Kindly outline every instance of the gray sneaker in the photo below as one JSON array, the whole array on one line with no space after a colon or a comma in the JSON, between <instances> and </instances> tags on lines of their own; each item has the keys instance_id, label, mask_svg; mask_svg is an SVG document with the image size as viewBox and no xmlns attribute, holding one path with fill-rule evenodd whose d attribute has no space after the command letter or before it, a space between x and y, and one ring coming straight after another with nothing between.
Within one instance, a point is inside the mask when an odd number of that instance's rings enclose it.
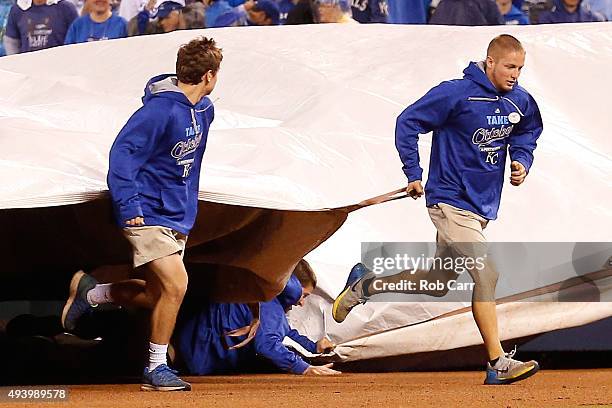
<instances>
[{"instance_id":1,"label":"gray sneaker","mask_svg":"<svg viewBox=\"0 0 612 408\"><path fill-rule=\"evenodd\" d=\"M63 328L70 332L74 331L76 327L78 319L85 314L91 311L91 310L98 305L90 305L87 299L87 292L95 287L98 282L96 279L82 271L78 271L73 276L70 285L69 292L69 296L62 312L61 321Z\"/></svg>"},{"instance_id":2,"label":"gray sneaker","mask_svg":"<svg viewBox=\"0 0 612 408\"><path fill-rule=\"evenodd\" d=\"M364 282L369 281L377 275L370 271L361 263L357 263L351 270L345 288L334 301L332 309L332 315L335 321L339 323L343 322L351 310L357 305L366 303L369 298L365 293L364 288Z\"/></svg>"},{"instance_id":3,"label":"gray sneaker","mask_svg":"<svg viewBox=\"0 0 612 408\"><path fill-rule=\"evenodd\" d=\"M539 369L539 364L533 360L526 362L517 361L512 358L516 352L516 347L512 352L508 353L501 357L493 367L489 362L487 363L486 376L484 383L486 385L501 385L508 384L525 379L535 374Z\"/></svg>"},{"instance_id":4,"label":"gray sneaker","mask_svg":"<svg viewBox=\"0 0 612 408\"><path fill-rule=\"evenodd\" d=\"M181 379L177 376L178 372L175 370L171 369L165 364L161 364L152 371L149 371L148 367L145 367L141 386L141 391L191 391L191 384Z\"/></svg>"}]
</instances>

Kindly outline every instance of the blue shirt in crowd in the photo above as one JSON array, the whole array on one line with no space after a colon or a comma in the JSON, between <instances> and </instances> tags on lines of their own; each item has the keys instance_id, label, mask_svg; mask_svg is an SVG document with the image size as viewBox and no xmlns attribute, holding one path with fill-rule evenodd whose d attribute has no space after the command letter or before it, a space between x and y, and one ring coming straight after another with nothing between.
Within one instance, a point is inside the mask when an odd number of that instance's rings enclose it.
<instances>
[{"instance_id":1,"label":"blue shirt in crowd","mask_svg":"<svg viewBox=\"0 0 612 408\"><path fill-rule=\"evenodd\" d=\"M113 14L107 20L101 23L96 22L91 19L90 15L83 16L76 19L69 28L68 32L65 39L65 44L71 44L110 39L127 37L127 22L120 16Z\"/></svg>"},{"instance_id":2,"label":"blue shirt in crowd","mask_svg":"<svg viewBox=\"0 0 612 408\"><path fill-rule=\"evenodd\" d=\"M223 14L232 10L233 9L227 1L223 0L217 0L210 4L206 10L205 17L205 25L207 28L216 27L216 23L215 22L218 17Z\"/></svg>"},{"instance_id":3,"label":"blue shirt in crowd","mask_svg":"<svg viewBox=\"0 0 612 408\"><path fill-rule=\"evenodd\" d=\"M68 1L62 0L55 4L51 5L33 5L25 11L16 5L12 7L9 16L5 35L20 40L20 53L27 52L63 45L66 34L71 23L78 17L76 9L74 5Z\"/></svg>"},{"instance_id":4,"label":"blue shirt in crowd","mask_svg":"<svg viewBox=\"0 0 612 408\"><path fill-rule=\"evenodd\" d=\"M289 13L295 6L295 5L292 0L281 0L278 2L279 12L279 22L282 26L283 25L285 24Z\"/></svg>"},{"instance_id":5,"label":"blue shirt in crowd","mask_svg":"<svg viewBox=\"0 0 612 408\"><path fill-rule=\"evenodd\" d=\"M389 15L387 0L352 0L352 15L355 20L361 23L386 23Z\"/></svg>"},{"instance_id":6,"label":"blue shirt in crowd","mask_svg":"<svg viewBox=\"0 0 612 408\"><path fill-rule=\"evenodd\" d=\"M503 15L504 20L506 25L529 25L529 20L525 14L519 9L513 5L508 13Z\"/></svg>"},{"instance_id":7,"label":"blue shirt in crowd","mask_svg":"<svg viewBox=\"0 0 612 408\"><path fill-rule=\"evenodd\" d=\"M14 2L13 0L0 0L0 56L6 55L3 43L3 39L6 29L9 14Z\"/></svg>"},{"instance_id":8,"label":"blue shirt in crowd","mask_svg":"<svg viewBox=\"0 0 612 408\"><path fill-rule=\"evenodd\" d=\"M425 24L427 21L427 13L431 0L387 0L389 11L389 22L396 24Z\"/></svg>"},{"instance_id":9,"label":"blue shirt in crowd","mask_svg":"<svg viewBox=\"0 0 612 408\"><path fill-rule=\"evenodd\" d=\"M538 23L542 24L557 23L566 23L589 22L603 21L603 17L593 13L590 9L582 7L582 0L579 3L576 11L570 14L565 7L562 0L554 0L554 6L551 11L541 12L538 18Z\"/></svg>"}]
</instances>

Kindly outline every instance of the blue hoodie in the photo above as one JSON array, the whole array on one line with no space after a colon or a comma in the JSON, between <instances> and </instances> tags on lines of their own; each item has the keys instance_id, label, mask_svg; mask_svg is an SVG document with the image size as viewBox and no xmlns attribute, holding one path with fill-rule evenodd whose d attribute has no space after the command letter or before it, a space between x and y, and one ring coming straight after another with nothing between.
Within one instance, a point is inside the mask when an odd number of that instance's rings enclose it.
<instances>
[{"instance_id":1,"label":"blue hoodie","mask_svg":"<svg viewBox=\"0 0 612 408\"><path fill-rule=\"evenodd\" d=\"M170 73L153 77L146 85L143 106L132 115L117 137L111 148L109 171L107 181L112 198L117 223L121 227L126 227L126 221L139 216L144 217L146 225L166 226L187 236L194 223L197 212L200 169L210 125L214 118L214 109L209 97L202 98L196 105L192 104L178 87L176 77Z\"/></svg>"},{"instance_id":2,"label":"blue hoodie","mask_svg":"<svg viewBox=\"0 0 612 408\"><path fill-rule=\"evenodd\" d=\"M561 23L593 22L603 21L603 19L592 12L587 8L582 7L582 0L580 0L576 11L572 13L567 12L562 0L554 0L554 7L549 11L541 12L538 17L538 24Z\"/></svg>"},{"instance_id":3,"label":"blue hoodie","mask_svg":"<svg viewBox=\"0 0 612 408\"><path fill-rule=\"evenodd\" d=\"M501 196L507 149L512 160L520 161L528 172L533 162L533 152L543 127L539 109L534 99L517 83L510 92L504 93L497 90L488 78L480 64L472 62L464 71L464 79L446 81L431 89L427 94L404 110L397 119L396 130L396 146L403 164L403 170L409 181L423 180L417 144L419 135L433 131L428 181L425 187L426 205L430 207L441 202L473 212L491 220L496 218Z\"/></svg>"},{"instance_id":4,"label":"blue hoodie","mask_svg":"<svg viewBox=\"0 0 612 408\"><path fill-rule=\"evenodd\" d=\"M201 375L233 372L256 362L258 355L269 360L280 369L301 375L309 366L300 356L286 348L282 343L285 336L289 337L311 352L316 354L316 344L289 326L285 313L291 306L297 304L302 294L302 287L298 279L292 275L282 293L272 300L260 304L260 326L253 341L242 348L230 351L223 345L223 333L248 325L252 319L252 314L246 304L220 304L216 303L205 305L190 303L184 304L180 312L175 333L175 343L190 374ZM242 337L235 340L228 339L228 347L245 339Z\"/></svg>"}]
</instances>

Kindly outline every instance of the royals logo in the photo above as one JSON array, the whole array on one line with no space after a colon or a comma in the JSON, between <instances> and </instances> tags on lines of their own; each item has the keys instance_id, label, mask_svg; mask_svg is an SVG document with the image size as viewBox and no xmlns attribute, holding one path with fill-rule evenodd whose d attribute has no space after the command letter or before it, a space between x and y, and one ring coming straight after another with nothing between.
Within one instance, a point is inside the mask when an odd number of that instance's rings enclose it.
<instances>
[{"instance_id":1,"label":"royals logo","mask_svg":"<svg viewBox=\"0 0 612 408\"><path fill-rule=\"evenodd\" d=\"M171 156L178 160L183 158L187 155L195 152L197 149L202 139L202 134L198 133L195 137L189 138L185 141L181 141L177 142L171 151Z\"/></svg>"},{"instance_id":2,"label":"royals logo","mask_svg":"<svg viewBox=\"0 0 612 408\"><path fill-rule=\"evenodd\" d=\"M197 124L197 128L189 127L185 130L187 136L196 135L193 137L188 137L188 139L177 142L171 150L171 156L177 160L177 165L183 166L183 173L182 177L184 178L188 177L193 164L194 159L185 159L186 156L195 152L202 140L202 133L200 133L200 126Z\"/></svg>"},{"instance_id":3,"label":"royals logo","mask_svg":"<svg viewBox=\"0 0 612 408\"><path fill-rule=\"evenodd\" d=\"M502 146L490 146L493 142L504 139L509 136L513 129L513 125L507 126L507 127L503 125L499 128L486 129L480 128L474 132L472 139L473 144L477 145L482 153L486 153L485 162L493 165L497 165L499 160L499 150L501 150ZM507 117L488 116L487 119L489 123L508 123ZM498 118L505 118L501 120Z\"/></svg>"},{"instance_id":4,"label":"royals logo","mask_svg":"<svg viewBox=\"0 0 612 408\"><path fill-rule=\"evenodd\" d=\"M474 132L472 139L473 144L477 145L481 147L488 145L498 140L501 140L509 136L513 129L513 125L506 127L502 125L500 128L496 128L488 129L480 128Z\"/></svg>"}]
</instances>

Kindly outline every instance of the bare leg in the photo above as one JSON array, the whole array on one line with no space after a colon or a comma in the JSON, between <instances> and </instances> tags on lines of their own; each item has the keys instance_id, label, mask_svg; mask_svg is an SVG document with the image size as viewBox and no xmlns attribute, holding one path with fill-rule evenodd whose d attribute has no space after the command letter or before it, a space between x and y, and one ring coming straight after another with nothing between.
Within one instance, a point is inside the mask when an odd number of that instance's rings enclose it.
<instances>
[{"instance_id":1,"label":"bare leg","mask_svg":"<svg viewBox=\"0 0 612 408\"><path fill-rule=\"evenodd\" d=\"M111 266L104 266L97 268L90 274L100 282L113 283L110 287L110 294L113 300L113 303L122 306L128 306L153 309L158 298L148 295L146 291L146 281L143 279L130 279L131 275L144 278L144 273L146 273L146 268L139 268L135 269L130 265L115 265Z\"/></svg>"},{"instance_id":2,"label":"bare leg","mask_svg":"<svg viewBox=\"0 0 612 408\"><path fill-rule=\"evenodd\" d=\"M475 283L472 299L472 313L482 337L489 359L493 360L505 354L504 353L499 337L495 298L495 289L498 275L493 266L490 262L486 262L486 266L485 270L479 272L475 271L469 271Z\"/></svg>"},{"instance_id":3,"label":"bare leg","mask_svg":"<svg viewBox=\"0 0 612 408\"><path fill-rule=\"evenodd\" d=\"M119 282L114 282L111 287L110 292L113 299L113 303L123 306L131 306L149 309L153 309L158 299L158 298L154 296L146 291L146 281L138 279L132 279Z\"/></svg>"},{"instance_id":4,"label":"bare leg","mask_svg":"<svg viewBox=\"0 0 612 408\"><path fill-rule=\"evenodd\" d=\"M157 344L168 344L176 322L176 318L187 288L188 278L185 268L180 255L176 254L158 259L147 264L146 297L158 299L152 311L151 318L151 336L150 341Z\"/></svg>"},{"instance_id":5,"label":"bare leg","mask_svg":"<svg viewBox=\"0 0 612 408\"><path fill-rule=\"evenodd\" d=\"M498 328L495 302L472 302L472 311L473 315L482 337L490 361L493 360L503 355L504 351L499 340Z\"/></svg>"}]
</instances>

